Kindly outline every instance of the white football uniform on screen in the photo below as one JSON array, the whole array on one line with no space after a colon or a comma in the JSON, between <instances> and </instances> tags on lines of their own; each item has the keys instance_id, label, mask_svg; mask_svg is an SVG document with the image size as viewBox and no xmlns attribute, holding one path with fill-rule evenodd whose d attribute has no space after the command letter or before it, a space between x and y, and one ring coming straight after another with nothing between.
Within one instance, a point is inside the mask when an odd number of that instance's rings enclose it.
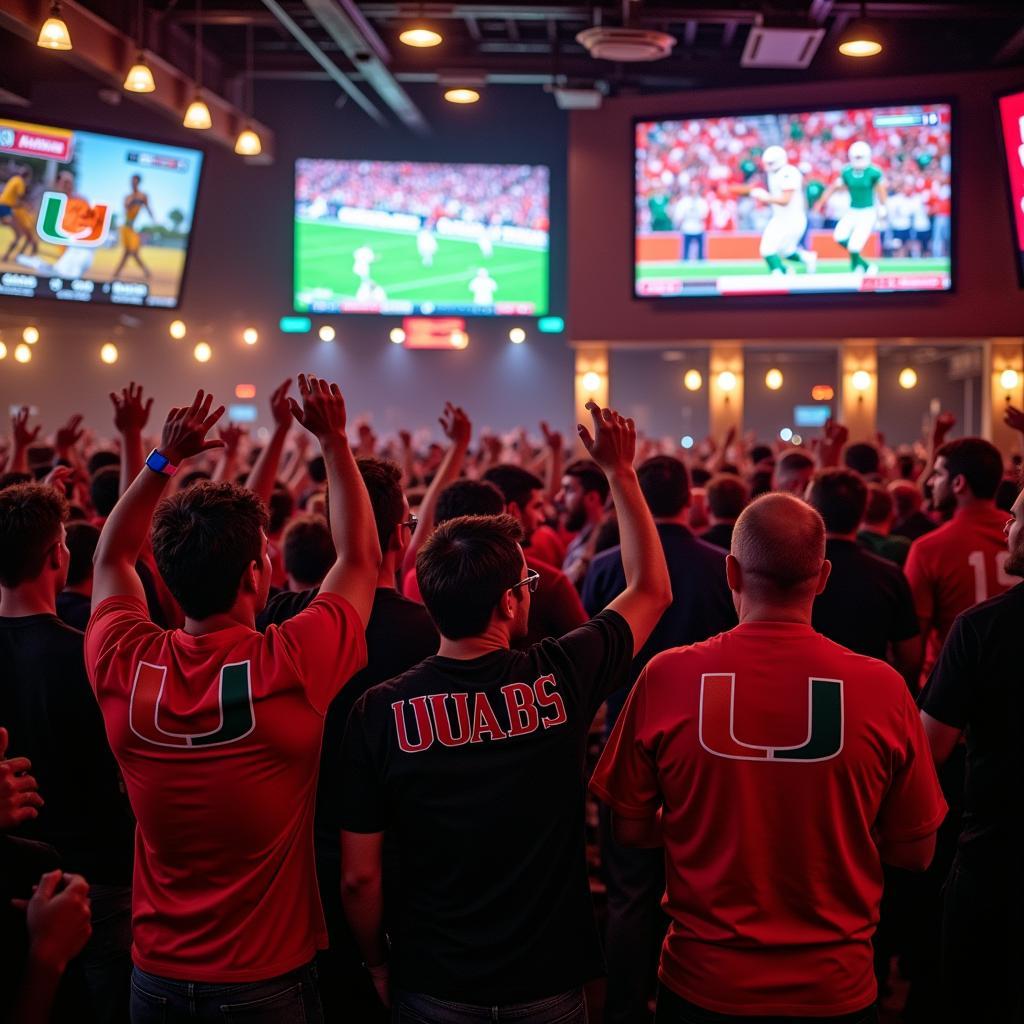
<instances>
[{"instance_id":1,"label":"white football uniform on screen","mask_svg":"<svg viewBox=\"0 0 1024 1024\"><path fill-rule=\"evenodd\" d=\"M760 245L760 256L789 256L796 252L807 227L807 208L802 173L794 166L788 164L768 175L768 192L774 198L781 197L787 192L793 192L787 204L770 204L771 215L763 233Z\"/></svg>"},{"instance_id":2,"label":"white football uniform on screen","mask_svg":"<svg viewBox=\"0 0 1024 1024\"><path fill-rule=\"evenodd\" d=\"M876 211L874 207L860 208L851 207L839 220L833 233L835 240L846 247L850 252L860 253L870 238L876 223Z\"/></svg>"},{"instance_id":3,"label":"white football uniform on screen","mask_svg":"<svg viewBox=\"0 0 1024 1024\"><path fill-rule=\"evenodd\" d=\"M474 304L484 306L488 306L493 305L494 299L494 294L497 289L497 283L490 277L482 278L476 277L472 279L469 287L472 292Z\"/></svg>"}]
</instances>

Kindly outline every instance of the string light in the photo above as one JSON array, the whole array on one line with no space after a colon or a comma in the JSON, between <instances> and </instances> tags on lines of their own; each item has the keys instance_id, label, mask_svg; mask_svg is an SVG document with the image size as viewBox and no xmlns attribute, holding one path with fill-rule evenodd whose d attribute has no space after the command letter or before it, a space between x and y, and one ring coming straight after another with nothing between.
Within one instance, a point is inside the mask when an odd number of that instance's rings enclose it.
<instances>
[{"instance_id":1,"label":"string light","mask_svg":"<svg viewBox=\"0 0 1024 1024\"><path fill-rule=\"evenodd\" d=\"M105 364L111 365L117 362L119 357L119 353L116 345L108 342L102 345L100 352L100 359Z\"/></svg>"},{"instance_id":2,"label":"string light","mask_svg":"<svg viewBox=\"0 0 1024 1024\"><path fill-rule=\"evenodd\" d=\"M918 382L918 376L915 370L910 367L905 367L899 372L898 381L900 387L906 390L910 390L916 386Z\"/></svg>"},{"instance_id":3,"label":"string light","mask_svg":"<svg viewBox=\"0 0 1024 1024\"><path fill-rule=\"evenodd\" d=\"M396 345L400 345L404 343L406 339L406 333L404 329L400 327L391 328L389 335L390 342Z\"/></svg>"},{"instance_id":4,"label":"string light","mask_svg":"<svg viewBox=\"0 0 1024 1024\"><path fill-rule=\"evenodd\" d=\"M244 343L250 346L253 346L257 344L259 338L258 331L253 327L247 327L242 331L242 336Z\"/></svg>"},{"instance_id":5,"label":"string light","mask_svg":"<svg viewBox=\"0 0 1024 1024\"><path fill-rule=\"evenodd\" d=\"M690 369L684 374L683 379L684 386L688 391L695 392L700 390L703 384L703 379L701 374L698 370Z\"/></svg>"},{"instance_id":6,"label":"string light","mask_svg":"<svg viewBox=\"0 0 1024 1024\"><path fill-rule=\"evenodd\" d=\"M201 363L206 363L212 358L212 348L207 342L198 342L193 351L194 358Z\"/></svg>"},{"instance_id":7,"label":"string light","mask_svg":"<svg viewBox=\"0 0 1024 1024\"><path fill-rule=\"evenodd\" d=\"M768 389L775 391L779 390L783 387L784 378L780 369L773 368L768 370L765 376L765 384Z\"/></svg>"},{"instance_id":8,"label":"string light","mask_svg":"<svg viewBox=\"0 0 1024 1024\"><path fill-rule=\"evenodd\" d=\"M5 359L7 355L7 348L6 344L2 341L0 341L0 360Z\"/></svg>"},{"instance_id":9,"label":"string light","mask_svg":"<svg viewBox=\"0 0 1024 1024\"><path fill-rule=\"evenodd\" d=\"M16 346L14 353L14 359L20 363L28 363L32 357L32 349L27 345L23 343Z\"/></svg>"},{"instance_id":10,"label":"string light","mask_svg":"<svg viewBox=\"0 0 1024 1024\"><path fill-rule=\"evenodd\" d=\"M331 342L335 340L336 336L336 332L333 326L325 324L319 328L318 335L321 341L326 342Z\"/></svg>"},{"instance_id":11,"label":"string light","mask_svg":"<svg viewBox=\"0 0 1024 1024\"><path fill-rule=\"evenodd\" d=\"M22 340L29 345L34 345L39 341L40 333L37 327L33 326L27 326L22 333Z\"/></svg>"},{"instance_id":12,"label":"string light","mask_svg":"<svg viewBox=\"0 0 1024 1024\"><path fill-rule=\"evenodd\" d=\"M186 324L180 320L174 320L169 326L169 332L171 337L176 340L182 340L186 335L187 331Z\"/></svg>"}]
</instances>

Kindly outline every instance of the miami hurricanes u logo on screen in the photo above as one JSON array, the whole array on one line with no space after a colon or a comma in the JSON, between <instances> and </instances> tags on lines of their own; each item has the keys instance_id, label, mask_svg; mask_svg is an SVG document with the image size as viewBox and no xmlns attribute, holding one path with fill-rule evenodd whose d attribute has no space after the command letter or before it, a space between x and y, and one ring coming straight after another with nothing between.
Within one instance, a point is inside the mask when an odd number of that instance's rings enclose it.
<instances>
[{"instance_id":1,"label":"miami hurricanes u logo on screen","mask_svg":"<svg viewBox=\"0 0 1024 1024\"><path fill-rule=\"evenodd\" d=\"M792 747L774 747L749 743L739 739L735 733L735 673L707 673L702 676L700 700L699 735L701 746L711 754L732 759L766 761L813 762L829 760L841 751L843 743L843 685L841 680L810 678L808 684L806 740Z\"/></svg>"},{"instance_id":2,"label":"miami hurricanes u logo on screen","mask_svg":"<svg viewBox=\"0 0 1024 1024\"><path fill-rule=\"evenodd\" d=\"M74 245L79 247L94 248L101 246L106 239L111 219L111 211L108 206L99 204L92 208L84 199L76 197L70 198L63 193L46 191L43 196L38 213L36 230L41 240L58 245Z\"/></svg>"},{"instance_id":3,"label":"miami hurricanes u logo on screen","mask_svg":"<svg viewBox=\"0 0 1024 1024\"><path fill-rule=\"evenodd\" d=\"M253 731L255 724L250 674L250 665L248 661L225 665L221 670L218 691L219 726L207 732L187 732L171 731L162 727L160 709L167 672L166 667L143 662L139 664L131 693L129 722L132 733L148 743L162 747L191 748L224 745L241 739Z\"/></svg>"}]
</instances>

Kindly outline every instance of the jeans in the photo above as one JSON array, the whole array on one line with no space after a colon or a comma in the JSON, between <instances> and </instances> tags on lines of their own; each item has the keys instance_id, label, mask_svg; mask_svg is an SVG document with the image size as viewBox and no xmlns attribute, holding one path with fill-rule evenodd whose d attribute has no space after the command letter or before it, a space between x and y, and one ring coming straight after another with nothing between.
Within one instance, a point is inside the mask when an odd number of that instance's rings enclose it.
<instances>
[{"instance_id":1,"label":"jeans","mask_svg":"<svg viewBox=\"0 0 1024 1024\"><path fill-rule=\"evenodd\" d=\"M238 984L185 982L151 975L135 967L131 979L131 1024L174 1024L187 1021L205 1024L323 1024L315 966L309 965L273 979Z\"/></svg>"},{"instance_id":2,"label":"jeans","mask_svg":"<svg viewBox=\"0 0 1024 1024\"><path fill-rule=\"evenodd\" d=\"M740 1016L723 1014L701 1008L687 1001L663 985L659 985L655 1024L877 1024L877 1011L873 1005L855 1013L838 1016Z\"/></svg>"},{"instance_id":3,"label":"jeans","mask_svg":"<svg viewBox=\"0 0 1024 1024\"><path fill-rule=\"evenodd\" d=\"M76 961L89 991L95 1021L99 1024L126 1024L129 1018L129 988L132 969L131 958L131 886L93 885L90 889L92 935Z\"/></svg>"},{"instance_id":4,"label":"jeans","mask_svg":"<svg viewBox=\"0 0 1024 1024\"><path fill-rule=\"evenodd\" d=\"M477 1024L481 1022L514 1022L518 1024L587 1024L587 1013L582 989L575 989L550 997L527 1003L501 1006L478 1006L452 1002L424 995L392 990L392 1024Z\"/></svg>"}]
</instances>

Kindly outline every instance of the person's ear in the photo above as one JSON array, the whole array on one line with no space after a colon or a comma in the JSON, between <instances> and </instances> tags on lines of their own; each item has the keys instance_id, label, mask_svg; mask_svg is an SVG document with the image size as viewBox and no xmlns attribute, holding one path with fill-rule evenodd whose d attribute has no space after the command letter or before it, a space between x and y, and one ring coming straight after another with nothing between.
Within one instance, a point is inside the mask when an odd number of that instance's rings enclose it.
<instances>
[{"instance_id":1,"label":"person's ear","mask_svg":"<svg viewBox=\"0 0 1024 1024\"><path fill-rule=\"evenodd\" d=\"M387 547L387 551L401 551L403 547L403 536L405 528L402 524L396 524L393 530Z\"/></svg>"},{"instance_id":2,"label":"person's ear","mask_svg":"<svg viewBox=\"0 0 1024 1024\"><path fill-rule=\"evenodd\" d=\"M61 568L61 544L59 543L54 544L50 551L48 560L50 569L54 571L59 571Z\"/></svg>"},{"instance_id":3,"label":"person's ear","mask_svg":"<svg viewBox=\"0 0 1024 1024\"><path fill-rule=\"evenodd\" d=\"M515 618L516 610L516 597L510 588L503 593L497 607L497 611L502 619L511 620Z\"/></svg>"},{"instance_id":4,"label":"person's ear","mask_svg":"<svg viewBox=\"0 0 1024 1024\"><path fill-rule=\"evenodd\" d=\"M967 482L965 477L963 474L959 474L952 478L951 485L952 492L956 495L962 494L967 488Z\"/></svg>"},{"instance_id":5,"label":"person's ear","mask_svg":"<svg viewBox=\"0 0 1024 1024\"><path fill-rule=\"evenodd\" d=\"M258 594L260 577L262 570L262 563L260 559L251 561L243 578L243 588L247 591L254 594Z\"/></svg>"},{"instance_id":6,"label":"person's ear","mask_svg":"<svg viewBox=\"0 0 1024 1024\"><path fill-rule=\"evenodd\" d=\"M730 590L739 593L742 589L742 571L739 563L733 554L728 552L725 565L727 582Z\"/></svg>"},{"instance_id":7,"label":"person's ear","mask_svg":"<svg viewBox=\"0 0 1024 1024\"><path fill-rule=\"evenodd\" d=\"M815 596L821 595L826 587L831 571L832 565L830 561L825 559L822 564L815 592Z\"/></svg>"}]
</instances>

